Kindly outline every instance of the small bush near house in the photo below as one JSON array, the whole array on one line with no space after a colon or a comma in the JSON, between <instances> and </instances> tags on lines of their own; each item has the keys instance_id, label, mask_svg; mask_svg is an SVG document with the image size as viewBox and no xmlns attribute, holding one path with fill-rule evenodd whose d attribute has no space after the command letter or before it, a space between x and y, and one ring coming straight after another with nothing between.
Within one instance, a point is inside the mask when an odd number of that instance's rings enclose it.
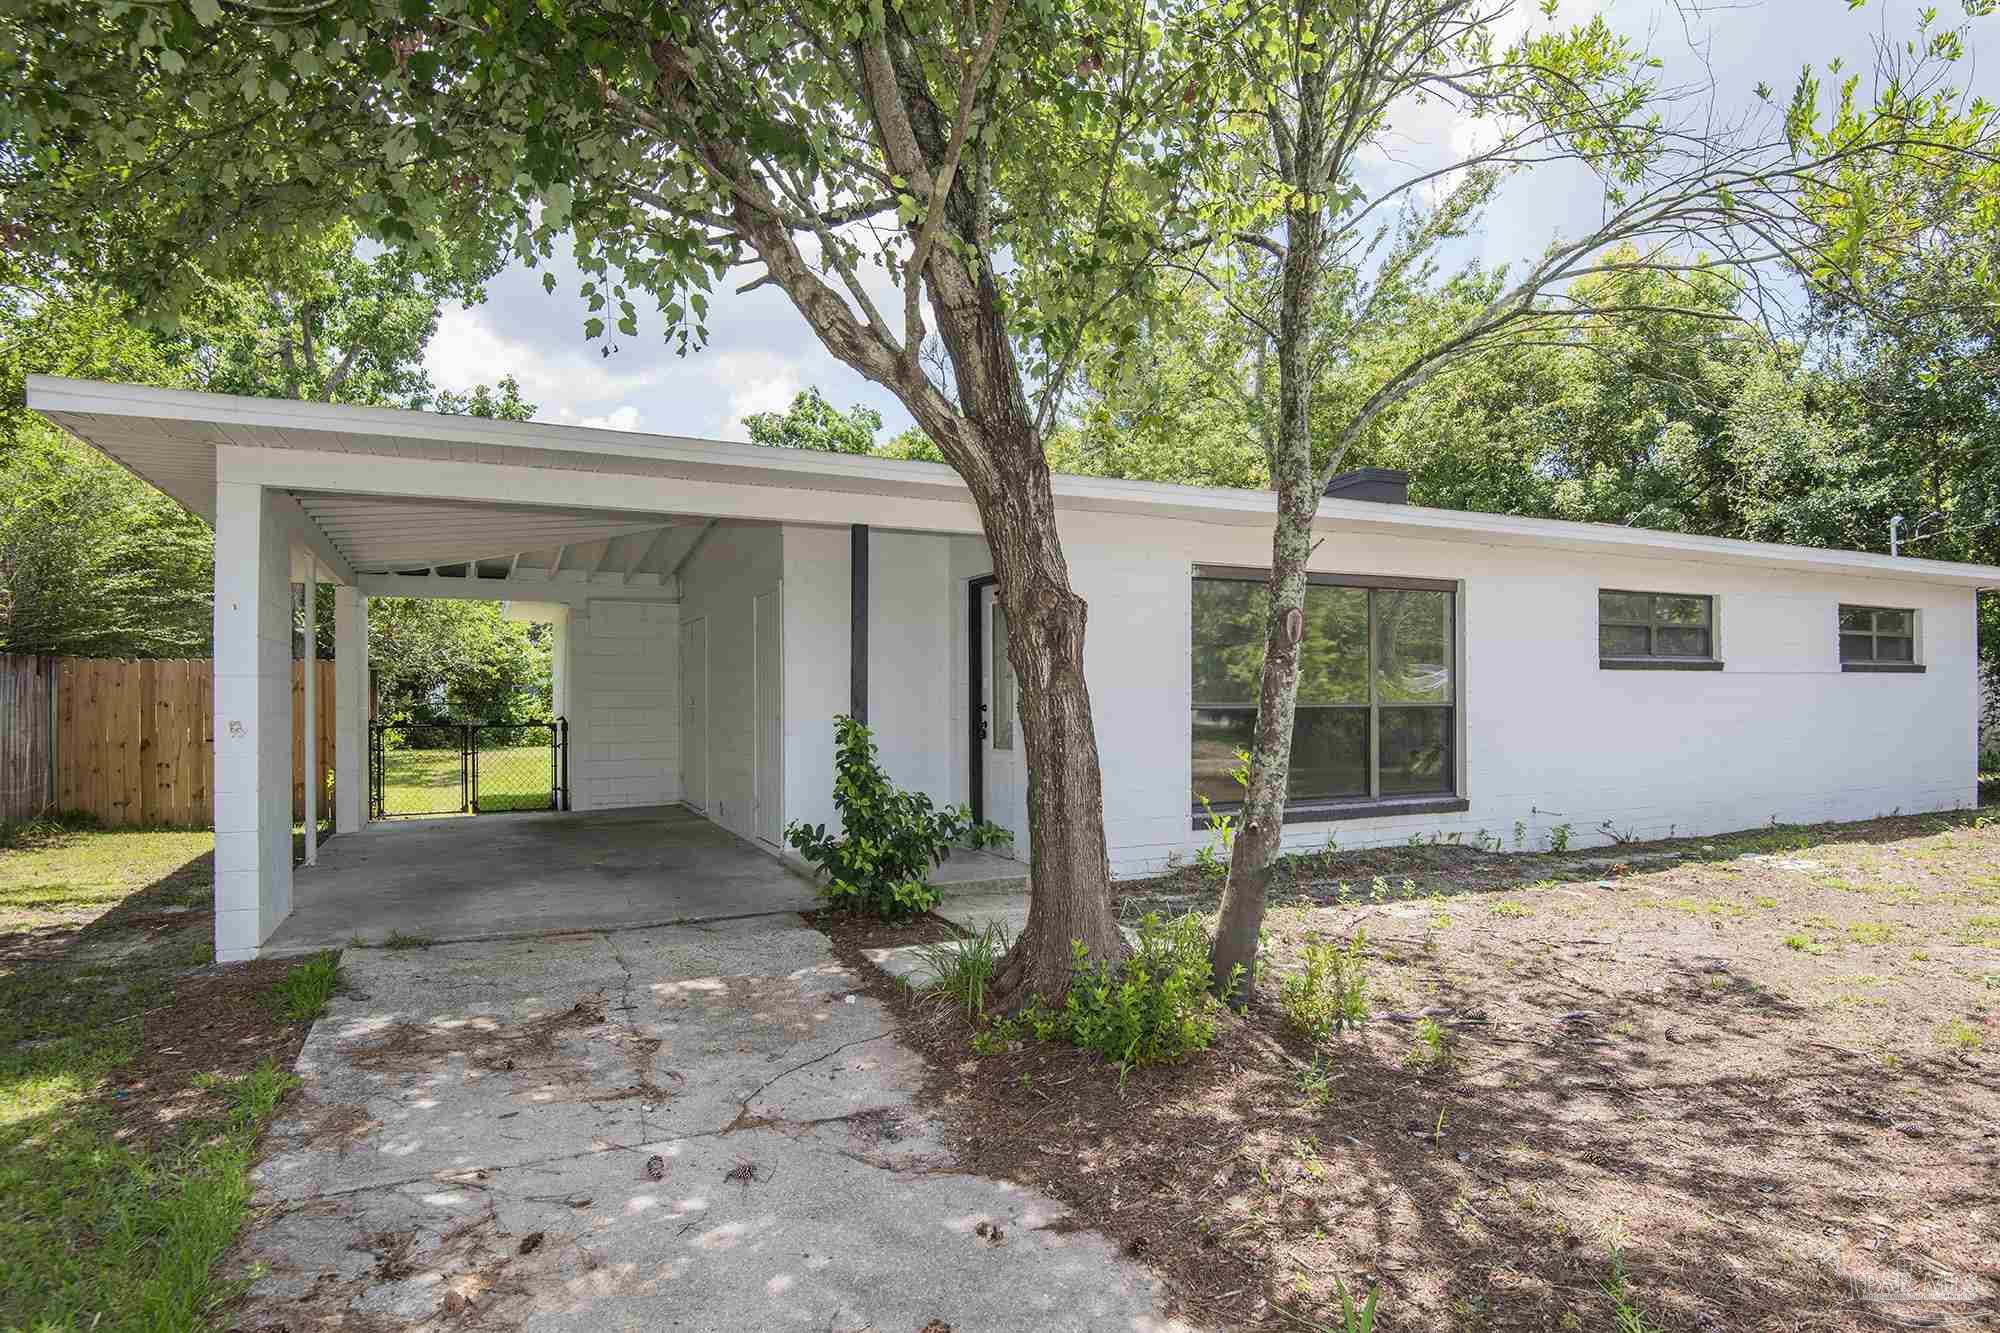
<instances>
[{"instance_id":1,"label":"small bush near house","mask_svg":"<svg viewBox=\"0 0 2000 1333\"><path fill-rule=\"evenodd\" d=\"M1091 959L1080 942L1075 947L1075 976L1060 1008L1050 1009L1037 998L1012 1024L1028 1028L1037 1039L1062 1041L1101 1054L1119 1067L1122 1075L1139 1066L1178 1061L1210 1046L1228 999L1242 979L1240 966L1219 999L1211 988L1210 940L1201 916L1191 913L1167 924L1151 913L1138 922L1138 942L1130 955L1116 963Z\"/></svg>"},{"instance_id":2,"label":"small bush near house","mask_svg":"<svg viewBox=\"0 0 2000 1333\"><path fill-rule=\"evenodd\" d=\"M927 794L897 789L881 767L869 727L845 714L835 719L837 750L834 800L845 832L830 837L825 826L793 823L786 830L787 842L828 879L819 891L832 905L891 919L919 914L935 906L941 896L929 881L929 872L961 841L984 847L1007 839L1007 833L994 825L975 822L966 807L934 808Z\"/></svg>"},{"instance_id":3,"label":"small bush near house","mask_svg":"<svg viewBox=\"0 0 2000 1333\"><path fill-rule=\"evenodd\" d=\"M1366 1021L1368 1013L1365 928L1358 928L1346 943L1313 935L1302 946L1303 970L1285 977L1280 984L1280 1008L1293 1028L1315 1041L1321 1041L1348 1026Z\"/></svg>"}]
</instances>

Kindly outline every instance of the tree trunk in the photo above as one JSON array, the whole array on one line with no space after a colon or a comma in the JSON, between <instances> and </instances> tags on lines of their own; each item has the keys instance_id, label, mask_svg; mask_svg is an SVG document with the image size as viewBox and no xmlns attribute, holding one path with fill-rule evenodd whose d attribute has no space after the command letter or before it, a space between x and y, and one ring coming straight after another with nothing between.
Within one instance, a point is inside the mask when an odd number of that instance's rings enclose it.
<instances>
[{"instance_id":1,"label":"tree trunk","mask_svg":"<svg viewBox=\"0 0 2000 1333\"><path fill-rule=\"evenodd\" d=\"M1028 924L989 987L989 1002L1001 1011L1016 1008L1038 995L1053 1002L1066 993L1073 970L1073 942L1081 942L1093 959L1121 958L1126 946L1111 914L1101 771L1083 659L1088 606L1071 588L1056 518L1050 469L1014 365L995 285L984 274L963 305L942 297L936 303L941 334L951 351L964 418L979 431L983 467L961 467L981 516L1009 634L1008 655L1019 687L1019 719L1028 771L1027 807L1031 892Z\"/></svg>"},{"instance_id":2,"label":"tree trunk","mask_svg":"<svg viewBox=\"0 0 2000 1333\"><path fill-rule=\"evenodd\" d=\"M1083 662L1087 606L1069 585L1050 505L1044 513L988 515L984 524L992 552L1000 602L1007 615L1010 661L1019 684L1019 718L1028 770L1027 806L1031 887L1028 924L995 979L991 992L998 1008L1013 1009L1037 995L1055 1001L1067 990L1073 970L1073 941L1080 941L1094 960L1122 957L1125 943L1111 916L1101 774Z\"/></svg>"},{"instance_id":3,"label":"tree trunk","mask_svg":"<svg viewBox=\"0 0 2000 1333\"><path fill-rule=\"evenodd\" d=\"M927 292L956 398L929 380L918 355L926 330L908 320L902 348L893 346L807 263L736 141L709 135L702 150L733 176L732 221L831 353L860 373L894 392L964 480L979 511L1010 633L1009 656L1021 690L1019 717L1027 762L1031 887L1029 922L988 991L995 1004L1010 1009L1036 995L1055 1001L1068 989L1074 940L1100 959L1120 956L1124 942L1111 916L1100 766L1083 664L1086 606L1070 585L1057 524L1049 469L1010 337L1005 302L981 246L980 212L959 175L944 199L943 232L920 272L903 276ZM859 41L856 52L874 125L888 158L913 181L932 180L947 156L951 127L923 87L925 76L893 6L881 41ZM668 105L692 82L679 47L655 42Z\"/></svg>"},{"instance_id":4,"label":"tree trunk","mask_svg":"<svg viewBox=\"0 0 2000 1333\"><path fill-rule=\"evenodd\" d=\"M1320 273L1324 228L1306 183L1297 191L1305 206L1288 210L1276 347L1279 373L1278 429L1270 450L1271 476L1277 499L1269 590L1269 611L1258 708L1249 765L1249 783L1236 831L1211 957L1214 986L1222 991L1241 967L1244 994L1254 980L1257 945L1266 908L1272 867L1281 847L1300 671L1306 567L1320 492L1311 449L1310 414L1312 379L1310 322ZM1313 163L1318 155L1318 138L1305 115L1289 155L1295 163Z\"/></svg>"}]
</instances>

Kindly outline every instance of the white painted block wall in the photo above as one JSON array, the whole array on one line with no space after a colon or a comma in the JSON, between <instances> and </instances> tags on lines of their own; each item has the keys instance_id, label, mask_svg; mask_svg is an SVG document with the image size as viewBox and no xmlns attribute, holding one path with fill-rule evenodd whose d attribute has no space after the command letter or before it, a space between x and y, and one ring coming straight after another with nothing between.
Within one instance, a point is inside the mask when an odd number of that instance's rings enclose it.
<instances>
[{"instance_id":1,"label":"white painted block wall","mask_svg":"<svg viewBox=\"0 0 2000 1333\"><path fill-rule=\"evenodd\" d=\"M276 494L256 484L218 483L215 534L214 729L215 943L218 962L254 959L260 945L290 912L292 900L291 661L292 611L289 548Z\"/></svg>"},{"instance_id":2,"label":"white painted block wall","mask_svg":"<svg viewBox=\"0 0 2000 1333\"><path fill-rule=\"evenodd\" d=\"M926 793L940 806L965 800L963 769L954 768L953 722L963 717L963 660L954 667L954 586L959 602L965 597L963 584L954 584L952 565L953 537L880 531L871 534L869 613L869 718L886 772L901 787ZM960 700L954 710L954 683Z\"/></svg>"},{"instance_id":3,"label":"white painted block wall","mask_svg":"<svg viewBox=\"0 0 2000 1333\"><path fill-rule=\"evenodd\" d=\"M708 651L707 716L709 818L747 839L754 839L753 814L753 598L780 585L786 571L782 531L777 526L723 525L715 527L681 572L680 622L705 619ZM839 664L839 690L845 694L847 674L844 657Z\"/></svg>"},{"instance_id":4,"label":"white painted block wall","mask_svg":"<svg viewBox=\"0 0 2000 1333\"><path fill-rule=\"evenodd\" d=\"M1333 534L1314 555L1314 570L1463 580L1465 639L1462 647L1466 813L1289 825L1287 846L1376 845L1454 832L1470 843L1481 828L1512 845L1517 821L1529 846L1566 823L1577 846L1606 841L1600 823L1643 837L1718 832L1759 825L1945 809L1975 804L1976 651L1973 594L1917 582L1804 574L1678 559L1616 558L1550 549ZM1064 528L1073 580L1091 608L1085 657L1105 774L1107 836L1116 873L1141 874L1192 854L1209 836L1192 829L1188 801L1189 585L1194 564L1267 565L1268 534L1218 525L1096 518ZM1601 671L1597 656L1597 591L1604 587L1709 594L1715 598L1720 672ZM1836 614L1841 602L1918 608L1924 674L1843 674L1838 661Z\"/></svg>"},{"instance_id":5,"label":"white painted block wall","mask_svg":"<svg viewBox=\"0 0 2000 1333\"><path fill-rule=\"evenodd\" d=\"M561 639L568 665L562 701L570 722L572 809L583 811L663 804L681 799L678 658L679 607L670 602L593 599L570 618Z\"/></svg>"},{"instance_id":6,"label":"white painted block wall","mask_svg":"<svg viewBox=\"0 0 2000 1333\"><path fill-rule=\"evenodd\" d=\"M1975 802L1976 659L1972 594L1918 582L1763 570L1724 563L1333 533L1313 557L1316 571L1460 580L1465 631L1460 654L1465 812L1291 824L1289 847L1382 845L1418 836L1491 836L1538 846L1561 824L1577 846L1607 841L1600 824L1640 838L1949 808ZM1268 561L1268 534L1259 528L1101 515L1064 524L1072 580L1091 608L1085 660L1103 764L1107 841L1115 874L1139 875L1191 856L1211 835L1194 829L1189 805L1188 674L1190 580L1197 563L1260 567ZM784 818L834 825L831 717L848 709L849 533L845 526L721 529L684 574L683 618L709 617L711 784L719 823L751 837L750 607L755 594L783 583L785 683ZM966 582L991 568L980 538L876 531L871 562L871 719L886 766L897 782L954 803L968 799ZM1714 596L1722 672L1603 671L1597 664L1597 591L1605 586ZM1842 601L1918 608L1924 675L1840 672L1835 617Z\"/></svg>"}]
</instances>

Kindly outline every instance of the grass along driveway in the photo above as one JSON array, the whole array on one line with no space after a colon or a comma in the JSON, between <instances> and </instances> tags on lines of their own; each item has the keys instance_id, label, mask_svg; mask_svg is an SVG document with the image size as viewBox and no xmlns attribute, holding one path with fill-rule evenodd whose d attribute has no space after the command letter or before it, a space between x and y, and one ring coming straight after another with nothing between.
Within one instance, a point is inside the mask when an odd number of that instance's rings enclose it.
<instances>
[{"instance_id":1,"label":"grass along driveway","mask_svg":"<svg viewBox=\"0 0 2000 1333\"><path fill-rule=\"evenodd\" d=\"M910 1033L934 1055L933 1095L967 1135L967 1166L1045 1188L1160 1268L1191 1315L1216 1328L1338 1329L1336 1286L1381 1286L1383 1327L1439 1333L1605 1329L1841 1331L1968 1326L2000 1305L2000 1077L2000 820L1968 812L1547 855L1500 855L1441 845L1297 858L1274 895L1254 1005L1203 1054L1180 1066L1117 1074L1074 1050L1034 1043L975 1057L963 1020L941 1005L907 1006ZM1347 940L1365 930L1370 1020L1318 1043L1288 1028L1276 995L1314 937ZM1217 885L1194 871L1124 888L1121 913L1214 911Z\"/></svg>"},{"instance_id":2,"label":"grass along driveway","mask_svg":"<svg viewBox=\"0 0 2000 1333\"><path fill-rule=\"evenodd\" d=\"M213 1281L211 1270L240 1227L248 1201L247 1171L257 1134L293 1080L288 1071L307 1026L297 1018L326 987L329 960L302 983L282 984L300 965L284 960L229 967L211 965L212 838L207 833L86 830L45 825L0 843L0 1328L175 1331L216 1326L231 1290Z\"/></svg>"}]
</instances>

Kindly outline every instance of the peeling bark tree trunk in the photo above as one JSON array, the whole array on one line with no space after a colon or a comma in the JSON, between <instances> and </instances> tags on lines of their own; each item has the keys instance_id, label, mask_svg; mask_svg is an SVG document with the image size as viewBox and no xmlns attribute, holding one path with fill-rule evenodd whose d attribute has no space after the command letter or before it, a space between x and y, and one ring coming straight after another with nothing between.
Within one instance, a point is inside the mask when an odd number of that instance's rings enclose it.
<instances>
[{"instance_id":1,"label":"peeling bark tree trunk","mask_svg":"<svg viewBox=\"0 0 2000 1333\"><path fill-rule=\"evenodd\" d=\"M1245 992L1254 978L1258 940L1267 904L1271 869L1281 847L1300 671L1306 570L1320 491L1311 445L1311 319L1320 276L1325 228L1315 189L1323 147L1317 104L1324 99L1323 78L1308 74L1300 86L1303 111L1293 134L1273 121L1274 138L1299 204L1288 210L1276 344L1279 377L1278 428L1270 449L1271 476L1276 498L1265 649L1246 793L1237 828L1211 956L1214 986L1225 989L1240 966Z\"/></svg>"}]
</instances>

